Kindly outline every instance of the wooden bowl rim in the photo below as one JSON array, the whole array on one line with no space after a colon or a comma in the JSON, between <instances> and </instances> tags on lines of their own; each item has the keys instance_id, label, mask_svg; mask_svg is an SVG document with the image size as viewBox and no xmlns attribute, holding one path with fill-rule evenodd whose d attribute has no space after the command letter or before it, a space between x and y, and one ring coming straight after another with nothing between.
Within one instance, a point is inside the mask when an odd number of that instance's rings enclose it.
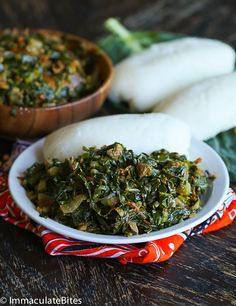
<instances>
[{"instance_id":1,"label":"wooden bowl rim","mask_svg":"<svg viewBox=\"0 0 236 306\"><path fill-rule=\"evenodd\" d=\"M2 104L0 102L0 108L4 108L9 109L9 111L13 108L20 112L24 111L37 112L46 111L50 111L70 107L72 104L76 106L80 104L85 103L89 100L97 96L99 92L103 92L110 86L113 76L113 65L111 60L109 56L101 49L91 41L78 35L70 33L54 30L43 28L6 28L9 29L16 29L20 31L29 30L29 32L32 32L48 34L56 36L63 36L67 37L72 40L76 40L82 42L92 50L99 52L106 64L108 68L108 72L106 78L100 86L93 92L88 95L81 98L81 99L59 105L46 107L31 107L12 105ZM4 31L1 28L0 32Z\"/></svg>"}]
</instances>

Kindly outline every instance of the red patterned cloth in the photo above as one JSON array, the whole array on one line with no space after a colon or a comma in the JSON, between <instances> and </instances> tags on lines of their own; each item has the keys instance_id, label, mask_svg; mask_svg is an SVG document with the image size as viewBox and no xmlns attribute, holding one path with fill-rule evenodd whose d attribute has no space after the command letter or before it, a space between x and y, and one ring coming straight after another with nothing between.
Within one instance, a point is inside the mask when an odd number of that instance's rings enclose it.
<instances>
[{"instance_id":1,"label":"red patterned cloth","mask_svg":"<svg viewBox=\"0 0 236 306\"><path fill-rule=\"evenodd\" d=\"M6 221L11 223L21 228L28 230L32 232L41 238L46 252L51 255L68 255L94 257L105 258L117 258L121 263L125 264L128 262L144 264L144 263L159 262L168 260L178 249L184 242L189 237L206 233L218 230L232 223L236 215L236 196L230 188L227 194L225 200L217 211L208 219L199 225L188 231L174 235L170 237L140 244L125 244L107 245L82 241L63 236L45 228L29 219L20 209L13 200L8 189L7 177L3 172L0 178L0 217ZM29 143L22 143L16 145L13 154L14 158L23 150ZM12 161L11 159L6 167L9 167Z\"/></svg>"}]
</instances>

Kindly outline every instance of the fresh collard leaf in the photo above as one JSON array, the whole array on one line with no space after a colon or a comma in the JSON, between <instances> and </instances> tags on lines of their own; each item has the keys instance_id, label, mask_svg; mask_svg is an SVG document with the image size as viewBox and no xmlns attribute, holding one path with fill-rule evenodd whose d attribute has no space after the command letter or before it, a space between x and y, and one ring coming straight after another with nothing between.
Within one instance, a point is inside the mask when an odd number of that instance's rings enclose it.
<instances>
[{"instance_id":1,"label":"fresh collard leaf","mask_svg":"<svg viewBox=\"0 0 236 306\"><path fill-rule=\"evenodd\" d=\"M208 144L221 156L225 163L228 169L231 181L236 183L236 136L235 129L230 129L230 130L223 132L219 134L215 137L208 140L205 142Z\"/></svg>"},{"instance_id":2,"label":"fresh collard leaf","mask_svg":"<svg viewBox=\"0 0 236 306\"><path fill-rule=\"evenodd\" d=\"M183 37L183 35L175 33L148 31L133 32L126 29L117 19L113 18L109 18L104 24L107 31L111 34L106 37L101 39L97 42L100 47L110 56L114 64L118 63L123 59L144 49L149 47L155 43L168 41L176 39Z\"/></svg>"},{"instance_id":3,"label":"fresh collard leaf","mask_svg":"<svg viewBox=\"0 0 236 306\"><path fill-rule=\"evenodd\" d=\"M119 37L112 35L110 35L106 37L99 40L98 43L98 44L100 47L102 49L109 55L114 65L115 64L116 64L123 59L131 54L131 52L129 48L121 41Z\"/></svg>"},{"instance_id":4,"label":"fresh collard leaf","mask_svg":"<svg viewBox=\"0 0 236 306\"><path fill-rule=\"evenodd\" d=\"M120 23L118 19L114 18L110 18L105 21L104 26L105 28L110 34L103 38L96 43L109 55L112 60L113 64L116 64L127 57L140 51L151 46L152 44L162 42L174 40L183 37L183 34L165 32L153 31L140 31L134 32L127 29ZM132 112L127 102L115 103L108 99L107 102L108 107L110 106L116 110L121 113L130 113Z\"/></svg>"}]
</instances>

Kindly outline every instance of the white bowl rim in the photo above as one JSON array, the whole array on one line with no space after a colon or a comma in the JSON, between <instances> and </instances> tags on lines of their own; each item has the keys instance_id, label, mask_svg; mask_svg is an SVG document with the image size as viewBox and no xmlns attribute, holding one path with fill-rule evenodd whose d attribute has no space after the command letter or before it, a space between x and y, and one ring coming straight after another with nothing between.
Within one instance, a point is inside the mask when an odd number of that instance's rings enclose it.
<instances>
[{"instance_id":1,"label":"white bowl rim","mask_svg":"<svg viewBox=\"0 0 236 306\"><path fill-rule=\"evenodd\" d=\"M9 177L9 186L10 192L14 200L27 216L44 227L64 236L80 240L98 243L116 244L140 243L165 238L186 231L203 222L213 214L223 202L229 187L229 177L227 169L221 157L209 146L203 142L192 138L190 149L190 158L193 159L191 155L191 150L194 151L195 157L200 156L210 164L209 171L212 172L211 167L216 178L213 182L213 186L211 194L204 206L194 218L191 218L173 226L146 234L136 235L130 237L126 237L119 235L113 235L97 234L81 231L59 223L49 218L40 217L33 204L26 195L25 191L18 178L27 167L31 166L34 161L42 161L42 149L44 137L33 144L17 157L10 170ZM196 150L200 152L196 156Z\"/></svg>"}]
</instances>

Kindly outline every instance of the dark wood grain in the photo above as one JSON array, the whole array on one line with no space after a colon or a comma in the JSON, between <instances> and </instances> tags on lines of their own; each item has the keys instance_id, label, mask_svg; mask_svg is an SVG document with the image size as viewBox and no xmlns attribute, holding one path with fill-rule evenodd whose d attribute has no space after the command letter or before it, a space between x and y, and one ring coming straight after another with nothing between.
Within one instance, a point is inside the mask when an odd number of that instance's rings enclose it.
<instances>
[{"instance_id":1,"label":"dark wood grain","mask_svg":"<svg viewBox=\"0 0 236 306\"><path fill-rule=\"evenodd\" d=\"M224 306L236 305L236 275L235 271L236 253L236 223L217 232L200 237L195 237L186 242L168 262L141 266L135 265L122 266L114 260L109 260L69 257L52 257L44 253L40 239L29 233L4 222L0 220L0 296L27 297L56 297L60 296L81 297L84 305L199 305L220 305ZM18 1L14 0L2 0L0 7L0 24L3 28L7 26L28 27L45 27L74 33L91 39L95 39L103 34L102 21L109 16L119 16L132 29L159 29L221 39L232 44L236 47L236 2L232 0L221 1L217 0L159 0L155 1L147 0L119 0L91 0L59 0L55 1L39 0ZM10 144L0 139L0 153L10 148ZM105 106L101 113L106 114L111 111Z\"/></svg>"}]
</instances>

